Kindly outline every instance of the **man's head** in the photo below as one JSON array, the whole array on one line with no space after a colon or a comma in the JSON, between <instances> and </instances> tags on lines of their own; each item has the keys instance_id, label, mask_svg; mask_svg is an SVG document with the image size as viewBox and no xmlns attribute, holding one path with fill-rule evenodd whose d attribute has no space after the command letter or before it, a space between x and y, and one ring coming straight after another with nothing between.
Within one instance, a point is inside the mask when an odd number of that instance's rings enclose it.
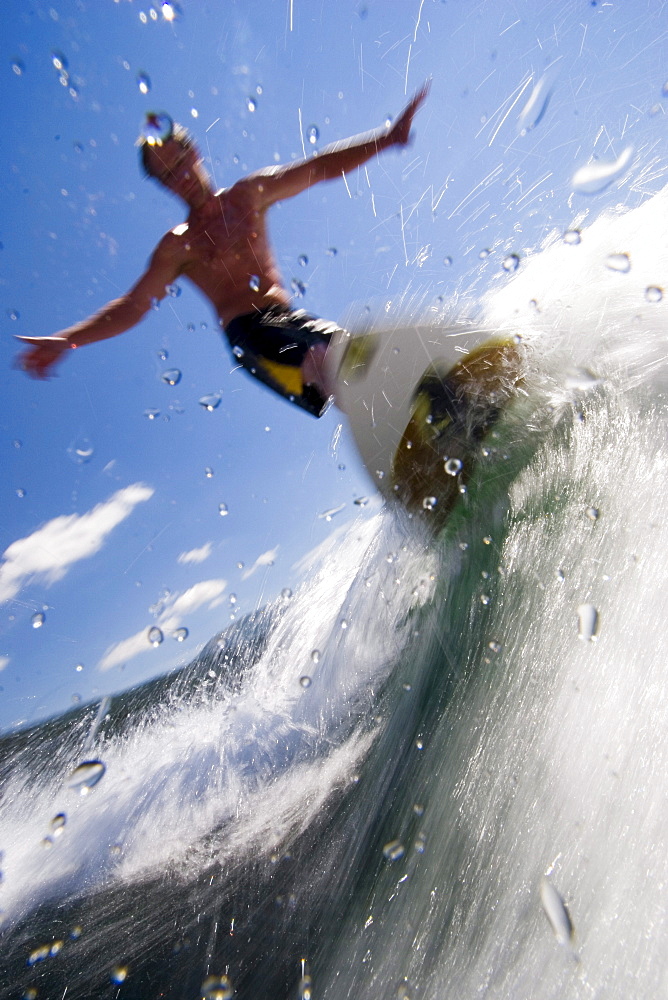
<instances>
[{"instance_id":1,"label":"man's head","mask_svg":"<svg viewBox=\"0 0 668 1000\"><path fill-rule=\"evenodd\" d=\"M208 195L210 191L209 177L203 167L199 151L188 131L182 126L163 115L152 114L147 116L147 124L155 129L159 120L166 120L168 125L157 138L152 134L142 136L139 141L141 167L146 175L153 178L192 206L200 202L204 194Z\"/></svg>"}]
</instances>

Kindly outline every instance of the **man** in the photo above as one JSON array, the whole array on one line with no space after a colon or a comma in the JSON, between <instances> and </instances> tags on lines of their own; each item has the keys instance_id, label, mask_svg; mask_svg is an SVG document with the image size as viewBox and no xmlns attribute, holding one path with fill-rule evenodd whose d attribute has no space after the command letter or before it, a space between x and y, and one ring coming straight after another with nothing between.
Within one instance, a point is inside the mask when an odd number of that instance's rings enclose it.
<instances>
[{"instance_id":1,"label":"man","mask_svg":"<svg viewBox=\"0 0 668 1000\"><path fill-rule=\"evenodd\" d=\"M317 320L301 311L293 311L268 239L265 213L275 202L292 197L319 182L339 178L387 148L408 145L414 115L427 96L428 87L422 87L393 124L327 147L313 157L283 166L266 167L239 180L230 188L214 192L199 152L187 131L164 115L148 115L148 124L158 128L160 120L168 124L161 134L144 137L139 146L144 171L184 201L189 209L187 221L166 234L158 243L146 271L130 291L103 307L98 313L50 337L19 337L33 347L22 354L19 363L30 376L47 378L67 350L119 335L135 325L181 275L190 279L212 303L238 361L265 384L315 416L323 414L332 393L322 363L336 325Z\"/></svg>"}]
</instances>

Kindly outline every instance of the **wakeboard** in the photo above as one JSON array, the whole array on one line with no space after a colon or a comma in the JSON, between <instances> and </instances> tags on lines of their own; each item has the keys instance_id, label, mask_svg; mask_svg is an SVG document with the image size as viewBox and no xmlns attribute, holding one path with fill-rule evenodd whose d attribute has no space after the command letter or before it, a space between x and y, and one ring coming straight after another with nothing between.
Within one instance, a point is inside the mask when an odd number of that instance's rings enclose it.
<instances>
[{"instance_id":1,"label":"wakeboard","mask_svg":"<svg viewBox=\"0 0 668 1000\"><path fill-rule=\"evenodd\" d=\"M374 329L361 334L339 331L326 356L339 407L347 415L356 446L369 474L387 500L404 506L412 515L429 520L435 528L440 526L463 493L486 436L519 390L522 379L521 348L517 338L510 336L491 336L490 331L468 326L412 325Z\"/></svg>"}]
</instances>

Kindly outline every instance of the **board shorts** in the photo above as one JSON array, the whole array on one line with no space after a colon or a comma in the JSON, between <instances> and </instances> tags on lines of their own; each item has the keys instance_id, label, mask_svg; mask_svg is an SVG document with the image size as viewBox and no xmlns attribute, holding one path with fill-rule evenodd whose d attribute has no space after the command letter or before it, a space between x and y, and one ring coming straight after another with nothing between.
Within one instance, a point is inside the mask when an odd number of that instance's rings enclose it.
<instances>
[{"instance_id":1,"label":"board shorts","mask_svg":"<svg viewBox=\"0 0 668 1000\"><path fill-rule=\"evenodd\" d=\"M329 406L330 401L315 384L303 384L301 367L309 349L319 344L328 345L334 333L339 329L337 325L314 317L301 310L292 310L286 307L273 306L268 309L238 316L225 326L224 330L235 357L249 373L292 403L319 418Z\"/></svg>"}]
</instances>

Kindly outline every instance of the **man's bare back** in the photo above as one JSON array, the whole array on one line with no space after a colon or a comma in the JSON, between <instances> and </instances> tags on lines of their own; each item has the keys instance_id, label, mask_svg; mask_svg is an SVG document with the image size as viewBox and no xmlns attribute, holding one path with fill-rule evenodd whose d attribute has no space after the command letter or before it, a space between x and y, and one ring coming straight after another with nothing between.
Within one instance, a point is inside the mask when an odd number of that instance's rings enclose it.
<instances>
[{"instance_id":1,"label":"man's bare back","mask_svg":"<svg viewBox=\"0 0 668 1000\"><path fill-rule=\"evenodd\" d=\"M18 338L33 346L19 357L22 368L34 378L48 378L66 350L113 337L133 327L182 275L190 279L209 299L238 356L250 371L277 391L319 416L318 404L299 402L300 389L288 392L288 386L316 387L323 399L332 392L324 376L323 360L328 341L324 325L310 317L293 324L290 311L291 298L284 286L267 236L266 213L275 202L291 197L322 181L339 178L387 148L408 145L413 117L428 94L428 85L423 86L392 125L330 146L313 157L283 166L268 167L242 178L229 189L214 191L198 150L186 132L176 125L163 139L143 141L142 158L147 172L187 204L189 212L186 222L167 233L157 245L146 271L128 293L87 319L52 336ZM252 328L256 319L265 325L258 332ZM286 345L283 327L295 343Z\"/></svg>"}]
</instances>

